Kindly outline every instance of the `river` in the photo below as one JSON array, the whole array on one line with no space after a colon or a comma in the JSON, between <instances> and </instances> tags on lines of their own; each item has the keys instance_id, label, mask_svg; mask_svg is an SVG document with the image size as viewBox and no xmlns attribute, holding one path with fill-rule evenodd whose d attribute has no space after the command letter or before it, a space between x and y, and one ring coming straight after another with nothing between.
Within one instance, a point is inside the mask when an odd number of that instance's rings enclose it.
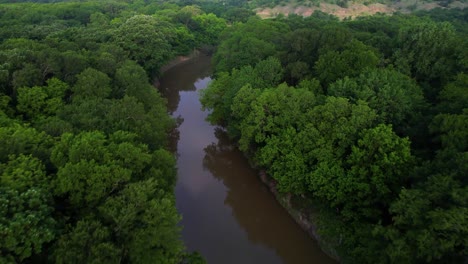
<instances>
[{"instance_id":1,"label":"river","mask_svg":"<svg viewBox=\"0 0 468 264\"><path fill-rule=\"evenodd\" d=\"M181 223L183 227L182 236L188 249L200 252L209 264L265 264L285 263L289 264L316 263L336 263L322 252L315 241L310 238L294 221L257 177L257 172L249 167L248 162L220 128L209 124L205 119L208 113L201 110L199 99L199 91L209 85L211 69L209 56L200 57L172 68L165 73L161 79L159 88L163 96L167 98L169 110L174 117L181 117L183 121L179 128L179 138L174 144L174 149L177 153L178 179L175 191L177 207L183 218Z\"/></svg>"}]
</instances>

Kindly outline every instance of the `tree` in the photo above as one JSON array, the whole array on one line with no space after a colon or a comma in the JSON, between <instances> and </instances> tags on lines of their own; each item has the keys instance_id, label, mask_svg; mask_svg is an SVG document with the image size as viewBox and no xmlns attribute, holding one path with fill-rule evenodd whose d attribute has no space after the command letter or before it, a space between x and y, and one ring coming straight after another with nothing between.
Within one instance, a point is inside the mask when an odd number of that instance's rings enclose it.
<instances>
[{"instance_id":1,"label":"tree","mask_svg":"<svg viewBox=\"0 0 468 264\"><path fill-rule=\"evenodd\" d=\"M40 71L38 70L36 66L30 63L26 63L24 67L14 72L12 76L12 80L13 86L14 88L27 87L31 87L37 85L41 85L43 80L42 81L42 76Z\"/></svg>"},{"instance_id":2,"label":"tree","mask_svg":"<svg viewBox=\"0 0 468 264\"><path fill-rule=\"evenodd\" d=\"M283 70L279 60L273 57L271 57L260 61L253 67L249 66L245 66L240 69L234 69L230 75L226 73L220 73L218 78L206 89L201 92L201 102L203 107L213 109L213 111L208 118L211 122L221 124L227 124L227 121L231 119L232 116L231 111L233 100L239 90L244 86L249 84L256 89L263 89L277 86L283 78Z\"/></svg>"},{"instance_id":3,"label":"tree","mask_svg":"<svg viewBox=\"0 0 468 264\"><path fill-rule=\"evenodd\" d=\"M204 13L202 9L199 6L195 5L187 5L178 10L175 16L175 20L180 23L189 28L192 29L195 27L196 23L194 20L195 15L196 16L201 15Z\"/></svg>"},{"instance_id":4,"label":"tree","mask_svg":"<svg viewBox=\"0 0 468 264\"><path fill-rule=\"evenodd\" d=\"M283 40L284 50L284 54L281 55L284 64L291 64L293 65L297 62L307 63L307 67L314 64L318 57L318 53L320 36L320 31L315 29L305 28L302 28L289 32L287 37Z\"/></svg>"},{"instance_id":5,"label":"tree","mask_svg":"<svg viewBox=\"0 0 468 264\"><path fill-rule=\"evenodd\" d=\"M117 58L112 54L106 51L102 51L104 52L100 52L94 60L94 64L91 66L97 70L106 74L109 76L113 76L115 72L117 63Z\"/></svg>"},{"instance_id":6,"label":"tree","mask_svg":"<svg viewBox=\"0 0 468 264\"><path fill-rule=\"evenodd\" d=\"M0 263L32 263L36 262L69 263L180 263L189 259L180 237L179 216L175 207L173 191L176 181L175 156L167 150L168 134L176 122L167 114L166 101L151 84L148 77L174 56L192 51L196 46L193 32L183 25L174 23L169 12L155 12L160 9L170 7L175 12L181 9L178 5L154 3L150 5L138 0L134 3L106 3L6 4L0 8L0 213ZM206 37L215 39L218 35L216 22L225 22L209 15L199 21L207 26ZM201 260L194 255L193 261ZM142 13L157 15L138 15Z\"/></svg>"},{"instance_id":7,"label":"tree","mask_svg":"<svg viewBox=\"0 0 468 264\"><path fill-rule=\"evenodd\" d=\"M26 87L22 87L18 89L17 102L17 107L18 111L25 114L27 118L34 121L40 118L44 118L48 116L55 115L64 105L63 101L65 94L69 89L67 84L55 78L52 78L47 81L47 86L40 87L36 86L30 88Z\"/></svg>"},{"instance_id":8,"label":"tree","mask_svg":"<svg viewBox=\"0 0 468 264\"><path fill-rule=\"evenodd\" d=\"M97 97L91 97L81 100L73 100L71 104L67 104L57 114L61 121L66 121L70 123L73 127L73 131L79 131L110 130L110 128L106 127L106 120L105 115L109 112L109 108L111 104L111 101Z\"/></svg>"},{"instance_id":9,"label":"tree","mask_svg":"<svg viewBox=\"0 0 468 264\"><path fill-rule=\"evenodd\" d=\"M226 22L224 19L220 18L213 14L201 14L194 17L194 21L198 24L199 30L195 32L195 38L198 45L214 45L218 44L219 40L219 36L226 27Z\"/></svg>"},{"instance_id":10,"label":"tree","mask_svg":"<svg viewBox=\"0 0 468 264\"><path fill-rule=\"evenodd\" d=\"M2 147L0 151L0 162L7 162L9 155L17 155L21 154L28 155L30 154L44 162L48 161L48 158L50 154L50 149L52 145L52 139L43 132L40 132L35 129L16 123L11 123L11 126L4 127L0 127L0 144Z\"/></svg>"},{"instance_id":11,"label":"tree","mask_svg":"<svg viewBox=\"0 0 468 264\"><path fill-rule=\"evenodd\" d=\"M107 98L111 92L110 83L110 78L106 74L96 70L92 68L88 68L77 75L77 81L72 90L74 94L74 99L92 97Z\"/></svg>"},{"instance_id":12,"label":"tree","mask_svg":"<svg viewBox=\"0 0 468 264\"><path fill-rule=\"evenodd\" d=\"M2 253L0 261L5 262L19 262L24 260L34 254L41 254L43 245L51 241L55 238L55 230L56 222L51 216L53 209L50 202L50 197L46 191L39 188L31 188L24 191L20 191L7 187L2 186L0 189L0 204L3 204L0 208L0 249Z\"/></svg>"},{"instance_id":13,"label":"tree","mask_svg":"<svg viewBox=\"0 0 468 264\"><path fill-rule=\"evenodd\" d=\"M170 42L174 37L171 33L173 27L161 21L154 17L145 15L137 15L130 18L120 26L115 35L115 42L125 50L129 55L129 57L139 63L148 73L156 73L172 56Z\"/></svg>"},{"instance_id":14,"label":"tree","mask_svg":"<svg viewBox=\"0 0 468 264\"><path fill-rule=\"evenodd\" d=\"M353 39L352 41L344 45L345 49L342 51L327 51L321 55L315 65L315 70L318 78L325 87L339 79L346 77L354 77L359 75L363 70L375 68L379 61L379 57L371 47L367 46L361 42Z\"/></svg>"},{"instance_id":15,"label":"tree","mask_svg":"<svg viewBox=\"0 0 468 264\"><path fill-rule=\"evenodd\" d=\"M47 95L41 87L36 87L31 88L25 87L18 88L18 107L17 105L19 111L25 113L29 118L33 118L37 115L41 113L46 106L46 101Z\"/></svg>"},{"instance_id":16,"label":"tree","mask_svg":"<svg viewBox=\"0 0 468 264\"><path fill-rule=\"evenodd\" d=\"M467 204L467 187L456 180L449 174L436 174L430 176L426 182L420 188L402 189L398 200L393 203L390 209L393 215L394 225L386 228L382 228L377 231L379 235L384 235L389 242L388 246L385 251L392 261L412 262L416 260L423 262L436 262L455 263L463 260L467 253L467 240L468 230L466 226Z\"/></svg>"},{"instance_id":17,"label":"tree","mask_svg":"<svg viewBox=\"0 0 468 264\"><path fill-rule=\"evenodd\" d=\"M48 185L49 178L46 176L45 167L40 160L30 155L26 156L21 154L18 156L10 155L8 163L4 164L0 164L0 182L4 187L8 187L17 191L22 192L34 187L40 187L45 190L51 189Z\"/></svg>"},{"instance_id":18,"label":"tree","mask_svg":"<svg viewBox=\"0 0 468 264\"><path fill-rule=\"evenodd\" d=\"M130 184L117 196L108 199L99 209L106 221L113 225L117 242L124 250L123 260L135 263L152 263L156 262L169 263L178 263L182 256L183 247L179 238L179 228L176 226L180 219L174 205L174 198L172 194L166 192L160 188L156 179L149 179L148 180Z\"/></svg>"},{"instance_id":19,"label":"tree","mask_svg":"<svg viewBox=\"0 0 468 264\"><path fill-rule=\"evenodd\" d=\"M250 84L259 89L275 87L283 80L283 75L284 73L283 68L280 62L277 58L273 57L268 57L267 59L259 61L255 66L254 71L254 81Z\"/></svg>"},{"instance_id":20,"label":"tree","mask_svg":"<svg viewBox=\"0 0 468 264\"><path fill-rule=\"evenodd\" d=\"M72 83L76 81L75 76L85 70L88 66L88 60L84 55L79 53L75 51L70 50L62 53L61 58L62 63L61 68L62 69L61 73L62 74L58 77L68 83Z\"/></svg>"},{"instance_id":21,"label":"tree","mask_svg":"<svg viewBox=\"0 0 468 264\"><path fill-rule=\"evenodd\" d=\"M77 208L95 205L108 196L128 181L131 179L131 171L115 164L109 163L101 165L92 160L91 161L83 160L76 163L68 163L63 167L59 167L57 174L57 181L56 194L61 195L65 194L69 195L71 204L77 207Z\"/></svg>"},{"instance_id":22,"label":"tree","mask_svg":"<svg viewBox=\"0 0 468 264\"><path fill-rule=\"evenodd\" d=\"M115 245L112 240L112 231L107 227L102 225L99 221L91 219L85 219L77 222L76 225L58 239L57 245L53 253L54 259L56 263L120 263L121 260L122 250Z\"/></svg>"},{"instance_id":23,"label":"tree","mask_svg":"<svg viewBox=\"0 0 468 264\"><path fill-rule=\"evenodd\" d=\"M307 119L305 115L317 102L315 95L310 90L294 88L283 84L277 87L263 90L255 89L248 85L241 88L233 100L232 109L233 117L228 127L231 131L233 126L238 133L239 141L239 148L253 156L256 163L266 168L269 174L278 181L278 186L281 191L299 193L304 190L305 182L301 179L306 173L306 163L301 157L300 142L296 141L298 132L302 129Z\"/></svg>"},{"instance_id":24,"label":"tree","mask_svg":"<svg viewBox=\"0 0 468 264\"><path fill-rule=\"evenodd\" d=\"M466 130L468 127L468 110L466 107L461 114L439 114L435 116L431 123L429 127L431 131L435 137L435 141L440 143L442 147L441 151L446 151L452 154L463 152L467 151L468 147L468 130Z\"/></svg>"},{"instance_id":25,"label":"tree","mask_svg":"<svg viewBox=\"0 0 468 264\"><path fill-rule=\"evenodd\" d=\"M352 147L359 138L359 132L372 127L376 118L375 112L364 103L351 104L347 99L342 98L328 97L323 105L319 105L313 108L306 116L307 120L310 120L301 130L297 137L298 142L301 142L301 151L309 169L309 173L304 177L309 190L313 192L316 197L326 200L329 205L334 207L346 200L346 196L344 192L340 192L338 183L346 178L346 172L345 159Z\"/></svg>"},{"instance_id":26,"label":"tree","mask_svg":"<svg viewBox=\"0 0 468 264\"><path fill-rule=\"evenodd\" d=\"M224 18L231 24L235 22L241 22L243 23L247 22L249 18L256 15L255 12L249 9L238 7L233 7L235 8L230 8L221 16Z\"/></svg>"},{"instance_id":27,"label":"tree","mask_svg":"<svg viewBox=\"0 0 468 264\"><path fill-rule=\"evenodd\" d=\"M353 36L349 29L333 21L328 24L323 26L322 30L320 31L319 46L318 45L320 55L321 55L329 51L340 51L344 50L349 43L353 40Z\"/></svg>"},{"instance_id":28,"label":"tree","mask_svg":"<svg viewBox=\"0 0 468 264\"><path fill-rule=\"evenodd\" d=\"M394 55L396 67L404 71L408 69L410 74L415 77L418 81L426 83L424 93L430 102L434 102L439 92L438 86L443 85L453 76L457 68L457 41L453 26L448 23L438 23L427 20L416 21L400 29L398 36L398 45L400 49L396 51Z\"/></svg>"},{"instance_id":29,"label":"tree","mask_svg":"<svg viewBox=\"0 0 468 264\"><path fill-rule=\"evenodd\" d=\"M351 79L346 77L330 85L328 92L329 95L349 98L353 102L360 100L366 101L377 113L379 122L393 125L396 131L406 136L410 134L410 129L414 127L421 119L422 112L425 108L425 104L422 90L411 78L392 69L372 69L364 72L357 77Z\"/></svg>"},{"instance_id":30,"label":"tree","mask_svg":"<svg viewBox=\"0 0 468 264\"><path fill-rule=\"evenodd\" d=\"M287 31L287 25L283 23L275 21L263 20L252 18L244 24L242 23L236 24L229 28L229 31L225 31L221 36L222 41L213 58L215 66L216 72L229 71L235 68L240 68L246 65L254 65L259 61L276 54L276 43L279 43L283 36Z\"/></svg>"},{"instance_id":31,"label":"tree","mask_svg":"<svg viewBox=\"0 0 468 264\"><path fill-rule=\"evenodd\" d=\"M463 73L459 74L453 82L447 84L440 93L439 96L440 102L438 106L441 112L448 113L458 114L462 112L468 105L468 95L467 91L468 83L468 75Z\"/></svg>"},{"instance_id":32,"label":"tree","mask_svg":"<svg viewBox=\"0 0 468 264\"><path fill-rule=\"evenodd\" d=\"M216 80L211 83L208 87L200 92L200 100L204 109L213 109L208 118L209 121L215 124L226 124L226 120L229 119L231 109L231 103L238 90L244 85L244 79L246 84L250 82L253 70L252 66L247 66L239 70L233 70L232 77L229 73L225 72L220 73ZM242 82L237 82L233 81L236 80L234 76L243 76Z\"/></svg>"},{"instance_id":33,"label":"tree","mask_svg":"<svg viewBox=\"0 0 468 264\"><path fill-rule=\"evenodd\" d=\"M388 246L385 251L392 261L401 261L406 262L410 261L456 263L462 261L466 255L468 229L466 224L467 220L467 208L468 202L466 178L468 171L468 158L466 154L468 149L468 112L465 108L461 114L439 114L435 116L430 127L431 132L435 134L437 142L441 145L432 161L424 163L418 171L417 179L421 179L412 188L402 189L397 200L392 203L390 208L393 218L393 225L377 229L376 233L387 238Z\"/></svg>"},{"instance_id":34,"label":"tree","mask_svg":"<svg viewBox=\"0 0 468 264\"><path fill-rule=\"evenodd\" d=\"M148 83L148 78L143 68L134 62L132 61L125 61L117 70L115 74L115 85L113 93L118 99L125 95L134 97L140 102L144 104L146 111L152 109L165 112L166 102L160 95L156 89Z\"/></svg>"},{"instance_id":35,"label":"tree","mask_svg":"<svg viewBox=\"0 0 468 264\"><path fill-rule=\"evenodd\" d=\"M79 207L96 205L104 199L122 188L129 180L144 179L144 175L149 168L152 157L145 145L128 142L127 140L134 139L136 135L126 132L117 132L110 138L119 142L113 142L108 139L101 132L87 132L74 136L71 134L66 134L62 135L61 142L55 146L51 159L58 169L56 183L56 191L58 195L68 195L72 204Z\"/></svg>"},{"instance_id":36,"label":"tree","mask_svg":"<svg viewBox=\"0 0 468 264\"><path fill-rule=\"evenodd\" d=\"M175 121L167 115L166 111L163 104L158 104L156 100L155 103L149 111L145 111L145 106L134 97L126 96L124 98L112 102L108 110L106 120L104 121L103 130L109 133L120 130L132 132L138 135L140 140L147 145L152 151L168 145L167 133L175 126ZM162 100L158 95L157 99Z\"/></svg>"},{"instance_id":37,"label":"tree","mask_svg":"<svg viewBox=\"0 0 468 264\"><path fill-rule=\"evenodd\" d=\"M343 204L342 215L357 219L364 217L368 219L372 219L389 221L383 217L387 212L390 202L396 199L396 195L409 179L408 173L413 166L414 160L410 152L410 141L406 138L400 138L392 131L391 126L383 125L378 125L377 127L363 131L356 145L352 147L351 154L346 158L347 168L346 177L338 180L338 192L343 194L341 203Z\"/></svg>"}]
</instances>

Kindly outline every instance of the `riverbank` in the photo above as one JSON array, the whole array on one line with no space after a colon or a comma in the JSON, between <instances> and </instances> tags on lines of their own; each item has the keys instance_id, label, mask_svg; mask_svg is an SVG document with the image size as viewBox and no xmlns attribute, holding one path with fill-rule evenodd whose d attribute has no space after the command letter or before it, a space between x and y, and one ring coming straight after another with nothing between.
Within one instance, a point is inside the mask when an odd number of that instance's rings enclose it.
<instances>
[{"instance_id":1,"label":"riverbank","mask_svg":"<svg viewBox=\"0 0 468 264\"><path fill-rule=\"evenodd\" d=\"M192 83L196 79L184 75L190 73L199 76L195 73L202 68L207 67L205 63L193 65L204 52L198 52L187 56L177 57L164 67L161 82L161 89L169 100L170 110L174 112L174 116L180 116L187 121L184 126L179 126L181 138L177 137L174 149L178 152L179 174L180 181L176 191L180 212L184 215L185 239L190 249L199 251L209 259L220 261L223 257L215 257L211 251L213 247L220 247L217 251L233 250L232 245L226 248L204 242L198 241L199 237L191 234L200 229L208 222L210 227L220 225L212 217L214 210L218 218L225 213L226 208L230 208L227 218L223 220L223 227L218 230L216 234L239 228L257 240L276 250L285 263L301 263L312 260L321 254L337 259L333 251L327 250L317 233L313 220L308 217L308 212L302 212L295 208L290 195L281 194L277 191L276 183L263 172L258 180L258 171L252 163L243 161L238 156L245 156L238 151L235 143L228 141L227 137L213 138L206 139L208 147L202 151L208 156L203 163L212 169L206 176L206 168L195 174L192 167L187 173L184 168L196 159L192 154L189 158L184 154L193 142L201 142L205 137L209 137L212 132L195 133L204 126L205 121L199 121L195 128L186 128L188 123L193 124L198 117L197 111L193 109L187 112L183 112L189 102L194 103L190 98L196 95L198 103L198 93L189 93L194 90ZM202 182L211 182L210 178L223 179L223 183L229 191L227 197L223 200L210 197L199 205L196 199L185 199L189 190ZM259 251L255 253L257 261L278 261L269 253ZM222 205L218 207L212 205L209 214L205 217L203 209L192 210L197 207L206 208L207 204L223 201ZM258 251L248 239L237 237L244 245L249 245L250 250ZM214 183L214 187L205 191L207 195L216 190L220 190L225 188ZM175 87L184 92L182 97L179 93L171 92ZM318 257L319 263L331 263L322 257ZM215 142L221 140L214 148L207 142ZM192 219L207 218L198 224ZM263 193L266 184L271 194ZM225 150L232 149L227 145L232 143L233 152ZM273 235L271 230L281 230ZM249 204L241 204L244 199ZM228 157L229 165L224 162ZM189 187L185 186L186 182L190 182ZM179 100L183 104L179 109ZM250 263L248 258L242 260ZM185 83L183 79L190 80ZM213 154L209 150L215 150ZM286 245L282 243L288 241Z\"/></svg>"},{"instance_id":2,"label":"riverbank","mask_svg":"<svg viewBox=\"0 0 468 264\"><path fill-rule=\"evenodd\" d=\"M305 212L299 208L295 207L292 202L293 196L292 194L281 194L278 190L276 181L270 177L266 174L265 170L260 170L258 175L262 182L267 186L270 191L281 205L295 221L308 235L316 240L324 253L325 253L333 259L339 262L340 259L336 251L321 238L318 233L316 224L314 224L313 213L309 212ZM304 198L298 197L293 197L296 199L302 199Z\"/></svg>"},{"instance_id":3,"label":"riverbank","mask_svg":"<svg viewBox=\"0 0 468 264\"><path fill-rule=\"evenodd\" d=\"M201 52L196 49L189 54L190 55L182 56L178 56L171 60L160 68L159 71L159 76L163 76L164 73L177 66L187 63L196 58L200 56ZM153 78L153 86L155 87L159 87L160 85L160 81L158 77L157 76Z\"/></svg>"},{"instance_id":4,"label":"riverbank","mask_svg":"<svg viewBox=\"0 0 468 264\"><path fill-rule=\"evenodd\" d=\"M193 52L186 56L178 56L160 68L160 71L159 71L161 75L168 71L169 70L174 67L185 63L190 61L192 59L196 58L200 55L200 51L198 50L194 50Z\"/></svg>"},{"instance_id":5,"label":"riverbank","mask_svg":"<svg viewBox=\"0 0 468 264\"><path fill-rule=\"evenodd\" d=\"M235 264L239 263L250 264L262 263L277 264L300 264L305 263L332 264L336 263L321 250L316 241L300 228L269 191L258 177L258 171L253 168L225 133L221 133L218 126L206 122L208 111L203 111L199 100L200 90L205 89L210 82L211 69L209 56L204 56L202 51L200 56L191 60L186 60L164 73L160 80L160 92L168 101L169 110L173 117L179 117L184 120L178 128L179 137L174 139L177 162L177 181L175 189L177 209L182 216L180 224L183 228L182 237L188 250L198 252L210 263Z\"/></svg>"}]
</instances>

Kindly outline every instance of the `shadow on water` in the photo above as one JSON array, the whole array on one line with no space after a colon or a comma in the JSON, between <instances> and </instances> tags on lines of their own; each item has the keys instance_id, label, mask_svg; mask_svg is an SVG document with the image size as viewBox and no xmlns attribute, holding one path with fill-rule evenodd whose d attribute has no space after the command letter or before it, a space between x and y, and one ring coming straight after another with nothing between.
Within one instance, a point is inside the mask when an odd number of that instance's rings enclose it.
<instances>
[{"instance_id":1,"label":"shadow on water","mask_svg":"<svg viewBox=\"0 0 468 264\"><path fill-rule=\"evenodd\" d=\"M276 201L265 185L259 181L255 171L248 167L248 163L245 158L229 139L227 135L223 130L218 128L215 132L217 143L212 143L204 149L206 155L203 160L204 167L210 171L214 177L222 182L227 188L227 193L224 203L232 208L232 214L247 233L249 241L258 244L262 244L274 250L284 263L334 263L318 247L297 225L285 211Z\"/></svg>"}]
</instances>

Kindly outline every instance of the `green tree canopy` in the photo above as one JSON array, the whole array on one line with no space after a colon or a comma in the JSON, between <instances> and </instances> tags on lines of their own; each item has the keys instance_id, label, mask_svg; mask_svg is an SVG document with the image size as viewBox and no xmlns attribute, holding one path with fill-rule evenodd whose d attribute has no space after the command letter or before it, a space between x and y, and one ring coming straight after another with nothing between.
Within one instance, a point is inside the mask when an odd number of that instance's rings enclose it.
<instances>
[{"instance_id":1,"label":"green tree canopy","mask_svg":"<svg viewBox=\"0 0 468 264\"><path fill-rule=\"evenodd\" d=\"M0 261L7 263L12 262L23 261L32 255L40 253L44 244L53 240L55 236L55 231L56 223L52 216L53 209L50 200L50 194L44 190L37 188L33 188L19 191L8 187L4 187L2 181L2 187L0 187L0 204L3 204L0 208L0 248L2 252L2 256L0 256Z\"/></svg>"},{"instance_id":2,"label":"green tree canopy","mask_svg":"<svg viewBox=\"0 0 468 264\"><path fill-rule=\"evenodd\" d=\"M375 68L379 61L379 57L373 48L368 46L357 40L352 40L352 41L344 45L344 51L338 51L330 50L320 56L315 65L315 70L318 78L322 84L326 86L338 80L347 76L352 77L358 76L363 70Z\"/></svg>"},{"instance_id":3,"label":"green tree canopy","mask_svg":"<svg viewBox=\"0 0 468 264\"><path fill-rule=\"evenodd\" d=\"M116 32L115 38L115 42L125 50L129 55L131 59L136 61L150 73L154 73L158 71L160 67L164 65L172 56L170 41L175 37L170 33L173 32L173 27L169 24L159 20L153 16L143 15L137 15L130 18L124 23L119 28Z\"/></svg>"},{"instance_id":4,"label":"green tree canopy","mask_svg":"<svg viewBox=\"0 0 468 264\"><path fill-rule=\"evenodd\" d=\"M156 262L171 263L178 263L182 256L182 251L183 247L179 238L179 228L176 226L180 219L174 204L175 203L173 195L165 192L159 188L157 180L153 179L130 184L117 196L108 199L99 209L105 219L115 227L117 243L122 245L125 250L124 252L123 259L135 263L152 263Z\"/></svg>"},{"instance_id":5,"label":"green tree canopy","mask_svg":"<svg viewBox=\"0 0 468 264\"><path fill-rule=\"evenodd\" d=\"M378 118L379 122L393 125L398 132L408 135L408 130L421 119L421 115L425 105L422 90L411 78L391 69L374 69L364 72L357 77L351 79L347 77L332 84L328 89L328 94L334 96L346 97L353 101L362 100L368 102L369 106L375 110L379 116Z\"/></svg>"}]
</instances>

